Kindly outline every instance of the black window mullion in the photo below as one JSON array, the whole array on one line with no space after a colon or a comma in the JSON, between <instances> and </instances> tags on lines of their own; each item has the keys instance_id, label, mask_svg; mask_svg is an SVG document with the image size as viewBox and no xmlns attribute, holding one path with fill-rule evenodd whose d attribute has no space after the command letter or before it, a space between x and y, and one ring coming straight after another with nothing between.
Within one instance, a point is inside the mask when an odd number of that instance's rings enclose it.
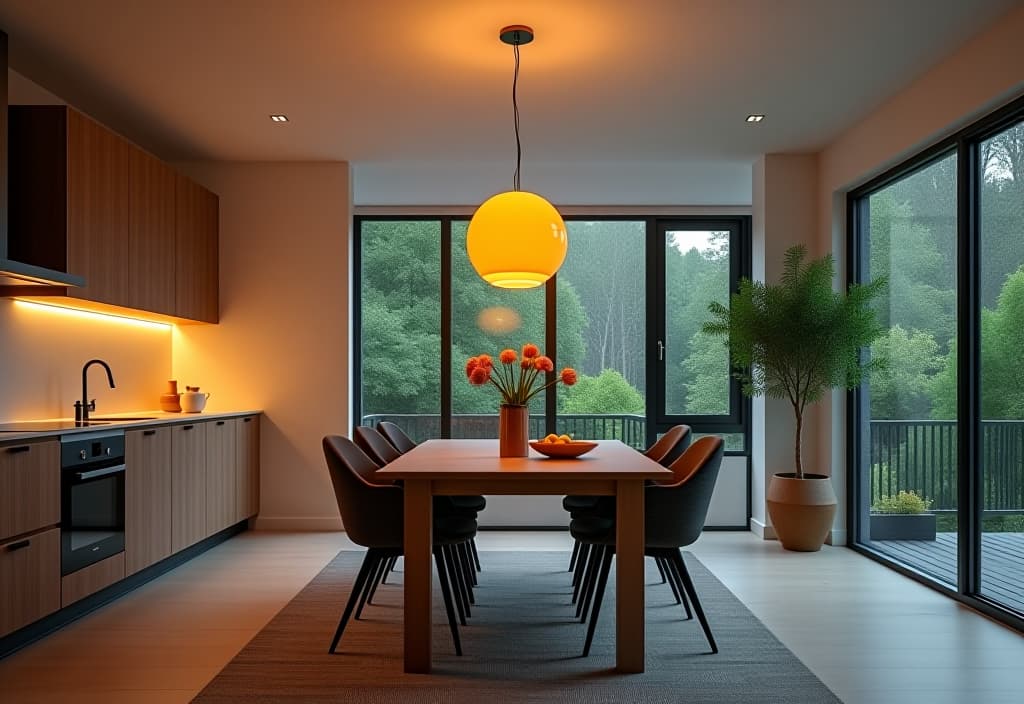
<instances>
[{"instance_id":1,"label":"black window mullion","mask_svg":"<svg viewBox=\"0 0 1024 704\"><path fill-rule=\"evenodd\" d=\"M441 381L440 398L440 438L451 438L452 410L452 345L453 341L452 318L452 301L451 262L452 252L451 217L443 217L440 222L441 226L441 261L440 265L441 287L441 324L440 377Z\"/></svg>"},{"instance_id":2,"label":"black window mullion","mask_svg":"<svg viewBox=\"0 0 1024 704\"><path fill-rule=\"evenodd\" d=\"M646 220L646 294L647 338L645 348L645 354L647 366L646 383L646 443L648 447L654 443L658 434L657 417L663 402L663 371L659 367L657 343L664 340L664 318L659 319L659 313L663 308L663 304L659 299L659 291L664 293L665 275L659 265L662 260L658 249L664 247L664 235L659 231L657 219L652 217Z\"/></svg>"},{"instance_id":3,"label":"black window mullion","mask_svg":"<svg viewBox=\"0 0 1024 704\"><path fill-rule=\"evenodd\" d=\"M545 348L555 364L555 371L546 374L546 383L552 381L559 367L557 352L557 274L555 274L545 283ZM556 433L557 387L552 384L545 392L545 434Z\"/></svg>"}]
</instances>

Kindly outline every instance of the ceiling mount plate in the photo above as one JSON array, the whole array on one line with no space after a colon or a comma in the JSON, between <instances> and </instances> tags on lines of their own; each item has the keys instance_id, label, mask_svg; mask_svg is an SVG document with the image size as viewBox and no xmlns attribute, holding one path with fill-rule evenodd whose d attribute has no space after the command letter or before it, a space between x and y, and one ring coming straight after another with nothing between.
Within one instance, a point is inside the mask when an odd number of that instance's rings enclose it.
<instances>
[{"instance_id":1,"label":"ceiling mount plate","mask_svg":"<svg viewBox=\"0 0 1024 704\"><path fill-rule=\"evenodd\" d=\"M534 33L531 27L524 25L511 25L505 27L500 30L499 36L502 42L516 46L524 45L533 41L534 37Z\"/></svg>"}]
</instances>

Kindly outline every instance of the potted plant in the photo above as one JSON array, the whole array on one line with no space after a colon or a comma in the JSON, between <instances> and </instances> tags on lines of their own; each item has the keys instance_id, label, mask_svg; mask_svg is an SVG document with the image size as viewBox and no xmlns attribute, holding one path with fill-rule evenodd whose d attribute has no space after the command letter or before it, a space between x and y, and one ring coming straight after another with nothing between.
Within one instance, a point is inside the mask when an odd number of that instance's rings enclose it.
<instances>
[{"instance_id":1,"label":"potted plant","mask_svg":"<svg viewBox=\"0 0 1024 704\"><path fill-rule=\"evenodd\" d=\"M732 363L745 395L785 399L791 404L795 418L794 470L774 474L767 489L767 510L780 542L787 550L818 551L830 531L837 501L828 475L805 472L800 448L805 410L832 389L858 387L865 371L880 364L879 359L862 366L859 350L868 346L883 332L870 303L886 286L882 278L863 285L851 284L845 293L833 291L834 261L831 255L805 262L806 248L801 244L786 250L782 277L778 285L742 279L737 293L731 296L729 307L715 301L708 307L713 319L702 327L704 333L725 338Z\"/></svg>"},{"instance_id":2,"label":"potted plant","mask_svg":"<svg viewBox=\"0 0 1024 704\"><path fill-rule=\"evenodd\" d=\"M884 496L872 504L870 518L870 540L936 540L936 514L928 512L932 502L913 491L901 491L894 495Z\"/></svg>"}]
</instances>

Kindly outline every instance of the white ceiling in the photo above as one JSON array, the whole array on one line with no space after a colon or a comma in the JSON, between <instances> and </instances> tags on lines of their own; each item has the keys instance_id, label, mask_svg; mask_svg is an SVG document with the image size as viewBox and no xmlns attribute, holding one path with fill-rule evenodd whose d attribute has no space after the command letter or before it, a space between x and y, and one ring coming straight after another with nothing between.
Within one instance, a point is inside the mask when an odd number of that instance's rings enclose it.
<instances>
[{"instance_id":1,"label":"white ceiling","mask_svg":"<svg viewBox=\"0 0 1024 704\"><path fill-rule=\"evenodd\" d=\"M499 27L523 22L536 28L536 41L522 48L519 94L525 162L750 162L761 153L810 151L820 148L1020 0L481 0L0 0L0 26L10 34L11 67L170 160L346 160L356 164L514 162L511 104L512 49L496 39ZM743 120L751 112L766 113L765 122L752 127ZM271 123L269 113L287 113L286 125Z\"/></svg>"}]
</instances>

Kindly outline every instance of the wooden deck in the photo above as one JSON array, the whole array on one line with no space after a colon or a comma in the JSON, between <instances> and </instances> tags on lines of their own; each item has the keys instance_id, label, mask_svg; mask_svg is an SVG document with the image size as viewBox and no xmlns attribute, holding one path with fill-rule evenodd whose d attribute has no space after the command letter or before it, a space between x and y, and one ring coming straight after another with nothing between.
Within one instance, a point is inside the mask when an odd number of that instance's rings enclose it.
<instances>
[{"instance_id":1,"label":"wooden deck","mask_svg":"<svg viewBox=\"0 0 1024 704\"><path fill-rule=\"evenodd\" d=\"M1018 611L1024 612L1024 533L984 533L982 537L982 573L981 594ZM872 541L872 547L900 562L933 576L951 585L957 585L957 533L938 533L935 541Z\"/></svg>"}]
</instances>

